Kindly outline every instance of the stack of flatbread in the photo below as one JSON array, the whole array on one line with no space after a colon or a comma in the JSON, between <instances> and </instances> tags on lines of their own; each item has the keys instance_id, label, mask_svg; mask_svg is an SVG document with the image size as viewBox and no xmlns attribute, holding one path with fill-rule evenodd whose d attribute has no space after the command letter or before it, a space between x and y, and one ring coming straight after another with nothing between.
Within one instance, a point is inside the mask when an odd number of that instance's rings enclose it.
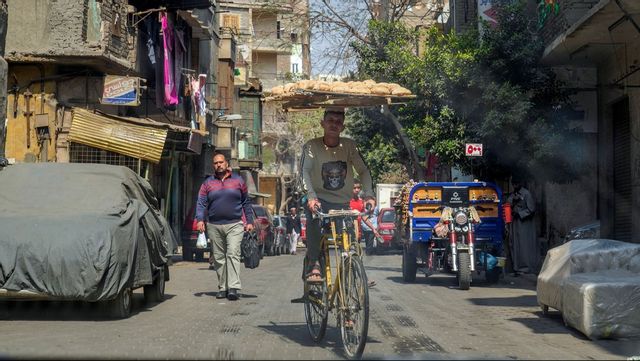
<instances>
[{"instance_id":1,"label":"stack of flatbread","mask_svg":"<svg viewBox=\"0 0 640 361\"><path fill-rule=\"evenodd\" d=\"M372 80L357 81L341 82L343 81L328 82L320 80L302 80L297 82L271 88L271 96L284 96L293 95L297 89L346 94L373 95L402 96L411 95L411 91L395 83L388 83L382 82L378 83Z\"/></svg>"}]
</instances>

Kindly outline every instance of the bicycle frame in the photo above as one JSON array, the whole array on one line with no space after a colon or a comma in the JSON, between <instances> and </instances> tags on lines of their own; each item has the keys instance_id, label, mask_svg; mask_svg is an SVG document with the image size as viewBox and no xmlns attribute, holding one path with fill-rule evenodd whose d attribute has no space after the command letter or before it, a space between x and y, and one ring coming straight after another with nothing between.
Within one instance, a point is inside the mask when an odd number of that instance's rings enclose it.
<instances>
[{"instance_id":1,"label":"bicycle frame","mask_svg":"<svg viewBox=\"0 0 640 361\"><path fill-rule=\"evenodd\" d=\"M347 221L348 217L356 217L356 214L336 216L325 214L320 215L329 219L331 228L331 239L327 233L322 232L321 239L321 248L323 251L325 262L325 272L327 283L329 305L329 311L336 307L335 298L339 295L341 301L345 297L344 290L340 282L342 278L343 266L342 257L346 256L345 252L351 252L351 246L353 243L355 250L355 254L361 255L361 247L359 242L352 242L350 234L347 229ZM330 245L338 246L339 247L334 254L336 265L336 277L334 278L331 268ZM343 222L340 232L337 231L337 221ZM353 228L357 239L357 227Z\"/></svg>"},{"instance_id":2,"label":"bicycle frame","mask_svg":"<svg viewBox=\"0 0 640 361\"><path fill-rule=\"evenodd\" d=\"M324 337L327 323L328 312L333 310L341 330L343 345L347 355L351 358L359 358L364 350L368 328L369 310L367 280L361 256L362 251L358 242L352 240L351 223L357 219L359 212L350 210L332 210L327 214L317 211L321 221L328 219L330 226L330 231L326 230L326 225L322 225L320 242L321 252L320 260L324 271L324 281L305 281L305 295L309 295L305 301L305 316L309 332L316 343ZM331 244L335 246L334 256L335 272L332 272L330 248Z\"/></svg>"}]
</instances>

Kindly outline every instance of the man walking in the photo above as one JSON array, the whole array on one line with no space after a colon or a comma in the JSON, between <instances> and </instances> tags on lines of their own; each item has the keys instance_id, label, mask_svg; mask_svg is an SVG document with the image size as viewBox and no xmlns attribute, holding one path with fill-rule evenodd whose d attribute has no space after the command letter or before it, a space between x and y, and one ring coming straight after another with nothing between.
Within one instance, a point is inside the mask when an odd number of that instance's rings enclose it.
<instances>
[{"instance_id":1,"label":"man walking","mask_svg":"<svg viewBox=\"0 0 640 361\"><path fill-rule=\"evenodd\" d=\"M301 223L299 215L298 216L296 207L290 207L290 213L287 217L287 233L290 238L290 254L295 256L296 252L297 243L301 232Z\"/></svg>"},{"instance_id":2,"label":"man walking","mask_svg":"<svg viewBox=\"0 0 640 361\"><path fill-rule=\"evenodd\" d=\"M199 190L196 211L197 227L200 232L205 232L205 221L208 238L212 240L212 250L218 281L218 291L216 298L220 299L225 297L231 300L237 300L239 296L238 292L241 288L240 274L241 243L245 229L248 233L253 230L253 214L247 197L248 193L247 187L242 177L232 172L224 154L216 153L213 158L214 174L206 178ZM246 226L242 220L243 212L246 219Z\"/></svg>"}]
</instances>

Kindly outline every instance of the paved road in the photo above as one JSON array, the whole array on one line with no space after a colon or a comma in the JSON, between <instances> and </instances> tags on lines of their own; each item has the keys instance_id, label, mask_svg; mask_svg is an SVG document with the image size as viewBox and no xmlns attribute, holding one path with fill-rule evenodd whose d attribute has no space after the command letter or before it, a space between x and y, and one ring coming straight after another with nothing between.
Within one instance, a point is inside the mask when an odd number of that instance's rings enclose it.
<instances>
[{"instance_id":1,"label":"paved road","mask_svg":"<svg viewBox=\"0 0 640 361\"><path fill-rule=\"evenodd\" d=\"M111 320L103 317L101 307L94 304L45 302L0 303L0 358L67 358L222 359L343 359L339 331L332 317L325 341L318 345L310 340L304 323L303 304L291 304L289 300L301 295L300 269L304 250L295 256L285 255L263 258L259 269L242 269L243 288L240 301L215 300L216 279L206 263L176 262L171 268L171 281L167 283L167 301L145 307L141 290L134 294L134 313L129 319ZM401 255L392 254L370 257L365 260L369 277L378 283L371 291L371 317L369 337L364 357L376 359L479 359L621 359L640 354L640 341L590 341L578 332L565 327L559 314L543 317L537 305L533 278L524 277L503 279L496 285L490 286L477 279L468 292L453 288L455 278L449 275L419 276L415 284L405 285L401 279Z\"/></svg>"}]
</instances>

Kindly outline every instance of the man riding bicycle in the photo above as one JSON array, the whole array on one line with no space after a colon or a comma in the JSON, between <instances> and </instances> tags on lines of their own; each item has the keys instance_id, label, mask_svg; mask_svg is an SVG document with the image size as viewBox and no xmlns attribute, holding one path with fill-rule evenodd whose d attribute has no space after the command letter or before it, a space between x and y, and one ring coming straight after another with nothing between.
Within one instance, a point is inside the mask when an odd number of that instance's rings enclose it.
<instances>
[{"instance_id":1,"label":"man riding bicycle","mask_svg":"<svg viewBox=\"0 0 640 361\"><path fill-rule=\"evenodd\" d=\"M350 209L349 204L351 198L355 175L354 168L360 180L365 195L372 195L372 179L369 171L353 140L348 138L339 137L344 128L344 108L332 107L325 110L321 125L324 131L323 136L308 141L303 147L302 178L303 186L307 194L307 201L305 211L307 222L307 268L304 273L307 281L313 282L322 280L321 267L319 261L321 233L320 220L312 217L314 210L320 208L325 212L335 209Z\"/></svg>"}]
</instances>

